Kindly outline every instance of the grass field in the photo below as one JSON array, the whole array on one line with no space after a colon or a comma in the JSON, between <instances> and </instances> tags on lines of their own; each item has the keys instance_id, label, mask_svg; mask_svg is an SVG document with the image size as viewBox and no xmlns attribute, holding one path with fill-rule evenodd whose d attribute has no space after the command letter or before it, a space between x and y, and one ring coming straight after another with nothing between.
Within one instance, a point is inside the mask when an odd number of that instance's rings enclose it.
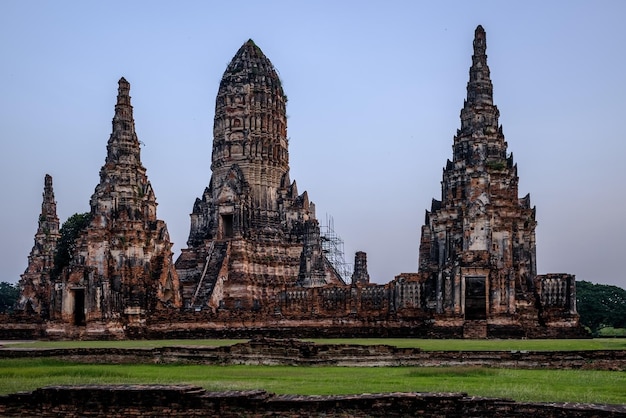
<instances>
[{"instance_id":1,"label":"grass field","mask_svg":"<svg viewBox=\"0 0 626 418\"><path fill-rule=\"evenodd\" d=\"M111 365L79 364L49 359L12 359L0 361L0 393L4 394L33 389L48 385L123 384L191 384L218 391L225 390L261 389L280 394L349 394L395 392L465 392L471 395L506 398L522 401L569 401L576 402L626 404L626 372L567 370L524 370L466 367L421 368L416 367L318 367L276 366L218 366L196 365Z\"/></svg>"},{"instance_id":2,"label":"grass field","mask_svg":"<svg viewBox=\"0 0 626 418\"><path fill-rule=\"evenodd\" d=\"M554 340L460 340L383 338L379 339L373 338L362 339L358 338L347 338L345 339L326 339L308 340L321 344L360 344L364 345L383 344L401 347L413 347L428 351L441 351L500 350L504 351L517 350L557 351L594 350L626 350L626 339L611 338L589 339ZM207 340L135 340L113 341L41 341L13 344L9 347L30 348L61 348L94 347L141 348L147 348L167 346L194 346L219 346L230 345L247 340L225 340L209 339Z\"/></svg>"},{"instance_id":3,"label":"grass field","mask_svg":"<svg viewBox=\"0 0 626 418\"><path fill-rule=\"evenodd\" d=\"M123 365L80 364L51 359L26 358L0 360L0 394L29 390L48 385L123 384L195 384L210 390L232 390L261 389L280 394L308 394L312 395L396 392L464 392L470 395L513 399L519 401L552 401L626 404L626 372L583 370L522 370L472 367L447 367L431 368L409 367L329 367L185 365L181 364L153 365L149 364ZM329 339L313 341L325 344L384 344L402 347L417 347L428 351L513 350L567 351L578 350L626 350L626 339L544 340L433 340L411 339ZM38 348L112 347L125 348L148 348L164 346L216 346L231 345L246 340L137 340L133 341L104 341L24 342L9 347Z\"/></svg>"}]
</instances>

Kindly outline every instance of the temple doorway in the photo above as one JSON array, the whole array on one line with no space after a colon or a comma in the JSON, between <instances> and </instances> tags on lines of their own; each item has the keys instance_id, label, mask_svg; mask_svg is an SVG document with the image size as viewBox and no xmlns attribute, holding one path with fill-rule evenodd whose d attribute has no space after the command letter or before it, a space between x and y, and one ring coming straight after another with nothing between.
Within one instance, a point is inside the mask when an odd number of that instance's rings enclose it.
<instances>
[{"instance_id":1,"label":"temple doorway","mask_svg":"<svg viewBox=\"0 0 626 418\"><path fill-rule=\"evenodd\" d=\"M477 276L473 277L465 277L465 320L486 320L486 305L487 301L486 296L486 278L483 276Z\"/></svg>"},{"instance_id":2,"label":"temple doorway","mask_svg":"<svg viewBox=\"0 0 626 418\"><path fill-rule=\"evenodd\" d=\"M74 325L79 326L86 326L85 319L85 289L73 289L74 303L73 317Z\"/></svg>"},{"instance_id":3,"label":"temple doorway","mask_svg":"<svg viewBox=\"0 0 626 418\"><path fill-rule=\"evenodd\" d=\"M223 214L222 216L221 214L222 221L222 225L223 237L224 239L233 237L233 215L231 214Z\"/></svg>"}]
</instances>

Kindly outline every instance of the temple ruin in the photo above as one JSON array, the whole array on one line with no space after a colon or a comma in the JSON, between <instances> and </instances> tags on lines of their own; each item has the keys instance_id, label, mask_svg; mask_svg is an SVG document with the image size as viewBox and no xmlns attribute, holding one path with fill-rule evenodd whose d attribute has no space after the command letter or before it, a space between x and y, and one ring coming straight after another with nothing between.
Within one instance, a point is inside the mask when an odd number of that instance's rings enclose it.
<instances>
[{"instance_id":1,"label":"temple ruin","mask_svg":"<svg viewBox=\"0 0 626 418\"><path fill-rule=\"evenodd\" d=\"M419 250L419 270L427 298L426 305L438 315L443 315L448 321L456 316L466 329L472 327L481 336L487 336L487 327L507 327L512 330L517 328L520 335L524 335L523 328L544 326L546 321L558 322L564 326L573 321L576 315L575 282L573 275L536 276L535 209L530 203L530 194L518 199L518 176L512 153L508 154L502 127L498 122L499 110L493 103L493 90L486 54L486 35L482 26L478 26L475 33L467 93L461 113L461 127L454 136L452 161L448 160L443 172L441 201L433 199L430 211L426 212Z\"/></svg>"},{"instance_id":2,"label":"temple ruin","mask_svg":"<svg viewBox=\"0 0 626 418\"><path fill-rule=\"evenodd\" d=\"M42 212L28 268L22 277L22 308L50 321L39 332L52 337L59 323L76 328L115 322L119 332L103 327L117 337L180 338L227 336L317 337L322 336L405 336L462 338L511 337L575 337L585 335L577 319L574 275L564 274L536 275L535 210L528 195L519 199L517 166L507 148L497 108L493 103L493 91L487 59L485 30L479 25L475 32L467 93L461 113L461 127L454 136L452 160L447 161L443 173L441 201L434 198L421 229L418 272L400 274L386 284L370 283L365 252L355 253L354 272L349 275L332 258L307 192L299 193L295 181L290 180L286 108L287 99L274 66L251 39L242 45L224 72L216 98L210 182L193 206L189 238L174 266L166 223L156 219L156 199L139 158L140 148L134 128L128 83L121 78L106 162L100 173L101 180L92 197L87 226L77 235L68 265L52 266L60 238L51 178L46 176ZM91 337L108 338L105 332Z\"/></svg>"},{"instance_id":3,"label":"temple ruin","mask_svg":"<svg viewBox=\"0 0 626 418\"><path fill-rule=\"evenodd\" d=\"M253 41L249 40L238 51L224 72L216 99L213 134L212 175L208 186L193 207L188 245L176 262L183 293L184 307L196 309L264 309L279 290L287 287L300 286L304 288L343 284L343 280L321 252L320 229L315 216L315 207L306 192L299 194L295 181L290 180L287 130L286 97L274 66Z\"/></svg>"},{"instance_id":4,"label":"temple ruin","mask_svg":"<svg viewBox=\"0 0 626 418\"><path fill-rule=\"evenodd\" d=\"M97 328L96 333L122 333L123 324L141 323L147 315L160 309L169 309L181 306L178 278L172 262L172 246L165 223L156 218L156 198L140 159L140 143L136 134L129 92L130 84L124 78L120 79L112 133L108 142L105 164L100 171L100 180L90 200L91 211L87 214L75 215L74 233L67 245L67 258L53 257L51 252L59 253L61 238L59 231L51 177L47 175L45 181L44 200L34 247L29 258L29 265L20 282L22 293L21 304L31 306L44 318L49 320L48 333L69 334L65 326Z\"/></svg>"},{"instance_id":5,"label":"temple ruin","mask_svg":"<svg viewBox=\"0 0 626 418\"><path fill-rule=\"evenodd\" d=\"M44 188L42 206L38 221L38 227L34 241L34 245L28 258L28 266L21 278L19 284L21 291L18 307L26 312L35 313L45 318L49 316L51 288L52 280L51 273L53 269L57 245L60 235L59 231L60 223L57 215L56 204L53 188L53 178L46 173L44 181Z\"/></svg>"}]
</instances>

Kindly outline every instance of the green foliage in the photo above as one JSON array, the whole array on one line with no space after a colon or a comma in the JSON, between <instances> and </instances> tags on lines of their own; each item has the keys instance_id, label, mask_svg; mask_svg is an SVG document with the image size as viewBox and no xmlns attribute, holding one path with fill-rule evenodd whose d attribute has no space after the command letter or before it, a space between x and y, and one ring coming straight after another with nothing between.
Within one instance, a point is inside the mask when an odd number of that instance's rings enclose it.
<instances>
[{"instance_id":1,"label":"green foliage","mask_svg":"<svg viewBox=\"0 0 626 418\"><path fill-rule=\"evenodd\" d=\"M610 403L621 404L626 403L626 374L620 372L589 370L521 370L459 366L455 367L361 367L243 366L191 365L177 364L83 364L50 359L25 358L21 359L0 359L0 394L29 390L48 385L122 384L193 384L215 391L261 389L280 394L327 395L396 392L465 392L472 396L508 398L520 401Z\"/></svg>"},{"instance_id":2,"label":"green foliage","mask_svg":"<svg viewBox=\"0 0 626 418\"><path fill-rule=\"evenodd\" d=\"M81 232L88 226L91 219L91 213L76 213L68 218L63 224L60 230L60 238L57 244L57 249L54 261L55 267L53 273L54 276L58 276L64 268L68 266L74 254L76 246L76 240Z\"/></svg>"},{"instance_id":3,"label":"green foliage","mask_svg":"<svg viewBox=\"0 0 626 418\"><path fill-rule=\"evenodd\" d=\"M506 167L506 163L507 162L499 160L501 161L488 161L486 164L486 166L490 169L500 171L500 170L504 170Z\"/></svg>"},{"instance_id":4,"label":"green foliage","mask_svg":"<svg viewBox=\"0 0 626 418\"><path fill-rule=\"evenodd\" d=\"M598 330L597 334L602 337L626 337L626 328L605 327Z\"/></svg>"},{"instance_id":5,"label":"green foliage","mask_svg":"<svg viewBox=\"0 0 626 418\"><path fill-rule=\"evenodd\" d=\"M0 282L0 313L11 313L19 297L19 289L16 285L6 282Z\"/></svg>"},{"instance_id":6,"label":"green foliage","mask_svg":"<svg viewBox=\"0 0 626 418\"><path fill-rule=\"evenodd\" d=\"M626 328L626 290L610 285L595 284L585 281L577 281L576 291L577 295L577 306L580 317L580 321L582 325L588 327L594 335L598 335L599 330L606 327L619 328Z\"/></svg>"}]
</instances>

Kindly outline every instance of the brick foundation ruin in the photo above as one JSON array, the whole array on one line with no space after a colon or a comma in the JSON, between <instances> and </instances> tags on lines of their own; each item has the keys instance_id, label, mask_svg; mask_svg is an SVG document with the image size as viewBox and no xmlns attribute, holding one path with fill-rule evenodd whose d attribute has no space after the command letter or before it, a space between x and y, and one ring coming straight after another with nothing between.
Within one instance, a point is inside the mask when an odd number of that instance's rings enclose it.
<instances>
[{"instance_id":1,"label":"brick foundation ruin","mask_svg":"<svg viewBox=\"0 0 626 418\"><path fill-rule=\"evenodd\" d=\"M111 386L51 386L24 393L0 396L0 416L32 416L47 417L70 416L92 417L115 416L225 417L292 417L313 416L336 417L476 417L480 416L501 417L526 417L530 416L579 418L588 417L626 417L626 407L620 406L567 403L524 403L503 399L472 397L464 393L398 393L336 396L311 396L277 395L259 390L247 391L211 392L195 386L139 385Z\"/></svg>"},{"instance_id":2,"label":"brick foundation ruin","mask_svg":"<svg viewBox=\"0 0 626 418\"><path fill-rule=\"evenodd\" d=\"M192 386L134 385L97 385L92 386L63 386L47 387L28 392L0 396L0 415L5 416L161 416L275 416L286 417L307 416L406 417L410 416L441 417L495 416L520 417L529 414L544 417L626 417L626 405L598 405L574 403L533 403L469 396L464 393L398 393L328 396L275 395L261 390L247 391L213 392ZM385 345L323 344L294 340L258 339L223 347L177 346L146 349L104 348L38 349L0 348L0 358L49 358L73 363L156 364L259 365L380 367L424 367L458 366L530 369L576 369L626 371L626 350L570 351L566 352L546 351L423 351L418 348L401 348Z\"/></svg>"}]
</instances>

